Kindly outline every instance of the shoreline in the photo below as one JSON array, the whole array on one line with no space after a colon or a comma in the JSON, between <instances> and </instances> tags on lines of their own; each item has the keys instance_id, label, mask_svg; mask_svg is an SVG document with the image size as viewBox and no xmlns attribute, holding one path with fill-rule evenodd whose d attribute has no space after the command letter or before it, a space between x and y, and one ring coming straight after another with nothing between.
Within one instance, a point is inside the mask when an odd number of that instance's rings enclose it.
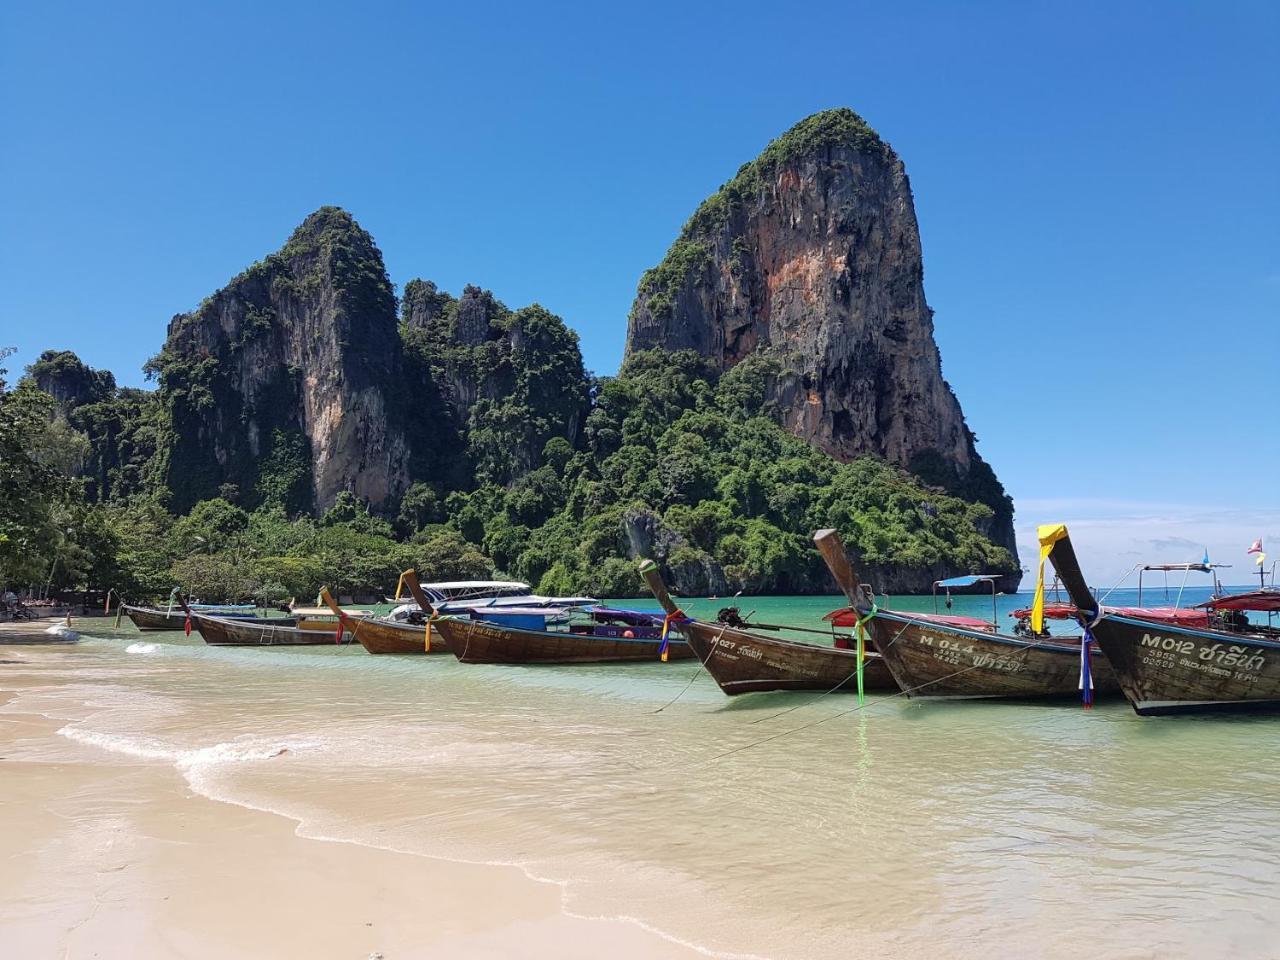
<instances>
[{"instance_id":1,"label":"shoreline","mask_svg":"<svg viewBox=\"0 0 1280 960\"><path fill-rule=\"evenodd\" d=\"M1153 726L1116 703L1091 711L1010 704L900 704L849 723L824 724L852 704L785 694L729 699L686 667L482 668L446 658L384 658L337 646L293 651L216 649L181 634L97 633L83 620L83 642L0 648L0 802L7 825L0 845L0 941L24 957L409 957L838 958L857 948L886 957L1070 956L1070 946L1105 923L1110 956L1192 956L1266 956L1275 936L1276 774L1249 759L1276 745L1280 730L1256 720ZM1240 796L1253 797L1253 818L1206 837L1202 811ZM772 739L811 727L816 731L747 754L732 748ZM1102 858L1082 875L1077 851L1085 838ZM1169 800L1166 815L1152 818L1149 797L1157 790ZM760 605L765 617L816 604Z\"/></svg>"},{"instance_id":2,"label":"shoreline","mask_svg":"<svg viewBox=\"0 0 1280 960\"><path fill-rule=\"evenodd\" d=\"M302 957L549 956L572 958L688 958L720 955L676 940L631 918L585 918L566 912L562 884L534 878L519 866L470 863L383 848L355 841L307 836L297 818L195 792L174 763L119 755L107 763L92 756L105 750L60 734L67 721L11 708L22 690L9 688L0 709L0 809L10 827L0 838L0 856L20 869L0 872L0 929L16 955L31 957ZM32 748L78 754L75 760L26 758Z\"/></svg>"}]
</instances>

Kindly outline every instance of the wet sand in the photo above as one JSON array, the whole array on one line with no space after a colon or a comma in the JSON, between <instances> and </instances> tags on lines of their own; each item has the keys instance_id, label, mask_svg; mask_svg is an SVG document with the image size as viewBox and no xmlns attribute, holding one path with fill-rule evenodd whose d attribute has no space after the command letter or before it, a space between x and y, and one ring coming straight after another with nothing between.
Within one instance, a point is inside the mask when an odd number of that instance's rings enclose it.
<instances>
[{"instance_id":1,"label":"wet sand","mask_svg":"<svg viewBox=\"0 0 1280 960\"><path fill-rule=\"evenodd\" d=\"M101 762L88 747L78 762L34 762L11 759L16 744L27 753L45 739L60 752L67 744L55 734L61 723L37 715L6 713L0 719L0 934L4 956L27 958L303 958L436 957L681 958L701 955L625 921L575 919L562 913L560 887L531 880L515 868L464 864L299 837L287 818L195 796L174 769L146 763Z\"/></svg>"}]
</instances>

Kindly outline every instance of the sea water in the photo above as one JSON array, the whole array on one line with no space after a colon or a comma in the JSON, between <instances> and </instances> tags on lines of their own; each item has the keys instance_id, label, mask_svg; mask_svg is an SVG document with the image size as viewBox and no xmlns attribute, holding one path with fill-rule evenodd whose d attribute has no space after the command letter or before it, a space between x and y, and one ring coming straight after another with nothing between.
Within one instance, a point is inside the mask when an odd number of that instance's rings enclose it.
<instances>
[{"instance_id":1,"label":"sea water","mask_svg":"<svg viewBox=\"0 0 1280 960\"><path fill-rule=\"evenodd\" d=\"M516 864L533 878L561 885L566 913L628 919L719 956L782 958L891 957L1108 957L1277 956L1280 943L1280 717L1138 718L1121 700L1095 706L913 702L897 696L871 695L861 710L853 694L753 694L727 699L695 662L559 667L467 666L449 657L374 657L359 647L213 648L178 633L139 633L86 618L75 623L85 639L76 646L27 651L0 673L44 682L8 707L67 717L60 733L68 748L99 750L104 760L169 764L201 795L294 817L302 834L459 861ZM777 597L732 601L759 621L823 627L820 616L841 603L834 597ZM939 611L989 617L991 598L965 596ZM681 601L686 611L706 618L729 600ZM932 598L889 598L891 608L933 611ZM998 598L999 620L1032 599L1025 594ZM1143 597L1148 606L1165 603L1162 586Z\"/></svg>"}]
</instances>

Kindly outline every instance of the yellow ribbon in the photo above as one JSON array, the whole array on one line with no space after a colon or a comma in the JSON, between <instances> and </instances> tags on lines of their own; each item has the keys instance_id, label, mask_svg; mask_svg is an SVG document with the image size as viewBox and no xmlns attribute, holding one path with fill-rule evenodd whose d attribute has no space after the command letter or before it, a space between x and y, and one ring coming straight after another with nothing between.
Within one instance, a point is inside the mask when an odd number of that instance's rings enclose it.
<instances>
[{"instance_id":1,"label":"yellow ribbon","mask_svg":"<svg viewBox=\"0 0 1280 960\"><path fill-rule=\"evenodd\" d=\"M1065 523L1041 525L1036 529L1040 547L1037 582L1032 611L1031 622L1032 630L1038 635L1043 631L1044 619L1044 610L1045 564L1056 543L1069 535Z\"/></svg>"}]
</instances>

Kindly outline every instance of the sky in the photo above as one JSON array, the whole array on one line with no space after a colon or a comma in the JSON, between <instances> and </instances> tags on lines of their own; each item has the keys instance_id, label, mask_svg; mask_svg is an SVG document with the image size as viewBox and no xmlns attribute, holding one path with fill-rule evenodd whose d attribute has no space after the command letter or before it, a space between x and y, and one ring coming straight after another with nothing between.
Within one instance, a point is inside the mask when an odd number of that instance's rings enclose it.
<instances>
[{"instance_id":1,"label":"sky","mask_svg":"<svg viewBox=\"0 0 1280 960\"><path fill-rule=\"evenodd\" d=\"M521 4L340 3L74 4L13 0L0 6L0 346L16 346L15 370L48 348L68 348L132 386L163 341L166 323L282 243L307 214L324 203L345 206L376 239L397 286L420 275L457 294L467 282L490 288L512 308L539 301L578 330L588 367L603 375L617 371L637 278L661 256L695 206L794 121L834 105L853 107L899 151L911 177L924 245L925 281L945 370L985 456L1014 497L1023 564L1032 564L1035 523L1065 519L1090 535L1077 545L1093 580L1120 576L1133 554L1163 561L1199 559L1203 548L1248 574L1245 546L1266 535L1280 559L1280 444L1276 444L1280 342L1280 4L1260 2L771 3Z\"/></svg>"}]
</instances>

